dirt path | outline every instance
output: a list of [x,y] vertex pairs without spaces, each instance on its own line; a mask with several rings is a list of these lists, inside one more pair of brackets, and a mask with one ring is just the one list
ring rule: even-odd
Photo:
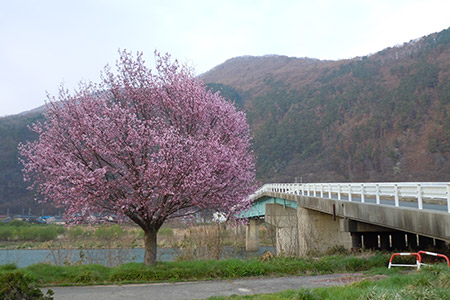
[[[168,283],[137,284],[129,285],[88,286],[80,287],[56,287],[52,288],[55,293],[54,300],[75,299],[83,299],[87,300],[102,299],[112,300],[121,299],[130,299],[165,300],[204,299],[213,296],[248,295],[267,293],[273,293],[285,290],[292,289],[336,286],[343,285],[363,279],[363,274],[350,274],[333,274],[313,276],[284,277],[276,278],[258,278],[231,280],[207,281]],[[43,288],[44,293],[47,288]]]

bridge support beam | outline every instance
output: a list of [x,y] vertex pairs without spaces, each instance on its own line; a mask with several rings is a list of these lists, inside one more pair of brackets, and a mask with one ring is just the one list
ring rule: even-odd
[[298,256],[298,231],[297,210],[280,204],[275,204],[267,203],[265,207],[266,214],[265,217],[265,222],[266,222],[276,227],[276,241],[277,255],[282,256]]
[[259,251],[260,244],[259,237],[259,224],[262,222],[258,219],[251,219],[250,218],[249,223],[246,227],[246,251],[252,252],[255,251]]
[[378,247],[378,234],[373,232],[367,232],[363,234],[364,238],[364,248],[369,249],[377,249]]

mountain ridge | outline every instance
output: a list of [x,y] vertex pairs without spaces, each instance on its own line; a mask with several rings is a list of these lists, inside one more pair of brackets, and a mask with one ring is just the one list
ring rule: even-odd
[[[243,97],[244,109],[247,113],[254,133],[255,151],[258,155],[259,178],[263,181],[291,181],[298,176],[312,181],[423,180],[448,179],[449,163],[450,127],[448,102],[450,98],[450,30],[446,29],[400,45],[387,48],[371,55],[336,61],[325,61],[282,57],[267,57],[232,59],[202,75],[201,79],[208,84],[219,83],[235,89]],[[295,142],[296,138],[303,139],[307,145]],[[279,145],[278,147],[265,145],[268,141]],[[301,171],[295,171],[295,165],[303,167]],[[281,151],[280,147],[291,151]]]
[[[390,47],[370,55],[341,60],[323,60],[275,55],[234,57],[198,76],[211,90],[219,92],[246,113],[253,135],[253,146],[257,159],[257,177],[260,182],[294,182],[296,178],[302,178],[303,182],[388,181],[450,181],[450,28],[397,46]],[[41,207],[32,200],[33,196],[22,179],[21,168],[17,161],[17,143],[36,138],[26,128],[30,123],[43,118],[41,111],[33,111],[0,118],[0,214],[8,208],[18,213],[25,207],[40,211]]]

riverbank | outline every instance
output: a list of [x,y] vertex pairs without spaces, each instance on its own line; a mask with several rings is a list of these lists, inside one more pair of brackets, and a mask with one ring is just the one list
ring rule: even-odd
[[[0,249],[8,250],[17,249],[99,249],[144,248],[143,231],[138,227],[131,224],[118,225],[114,224],[88,225],[80,225],[69,227],[58,225],[36,224],[20,221],[13,221],[7,224],[0,223]],[[205,248],[208,252],[211,259],[225,246],[243,247],[245,243],[245,228],[241,225],[219,224],[215,223],[197,224],[189,226],[181,223],[171,223],[162,227],[158,233],[158,248],[182,248],[188,250]],[[262,246],[275,246],[275,231],[270,225],[260,226],[260,242]]]
[[0,275],[13,272],[20,272],[40,285],[93,285],[158,282],[227,279],[264,276],[293,276],[336,273],[341,272],[354,272],[368,270],[375,268],[386,268],[389,257],[381,253],[366,253],[365,255],[353,256],[326,256],[318,258],[275,258],[268,256],[257,259],[244,260],[240,259],[214,260],[161,262],[151,267],[138,263],[129,263],[114,267],[109,267],[98,265],[84,265],[58,266],[46,264],[37,264],[24,268],[18,268],[13,264],[4,265],[0,266]]
[[[389,255],[377,252],[367,252],[357,255],[336,255],[311,258],[295,258],[263,256],[258,259],[244,260],[236,259],[196,261],[186,261],[159,263],[155,266],[146,266],[141,263],[130,263],[115,267],[108,267],[97,265],[58,266],[43,264],[37,264],[24,268],[18,268],[13,264],[0,266],[0,279],[11,274],[19,274],[32,285],[38,284],[44,292],[53,288],[57,291],[54,299],[66,299],[60,295],[73,295],[67,290],[54,287],[61,286],[79,286],[74,289],[76,295],[81,291],[102,290],[100,298],[114,299],[108,296],[110,292],[120,290],[117,295],[133,294],[138,284],[142,295],[146,295],[145,286],[152,283],[159,287],[181,282],[215,282],[229,283],[238,279],[241,281],[247,278],[261,282],[269,278],[302,276],[314,276],[328,274],[337,274],[331,279],[322,280],[318,277],[309,277],[312,281],[320,284],[315,286],[326,286],[335,285],[334,280],[338,280],[337,285],[346,285],[339,287],[306,289],[299,283],[294,290],[264,295],[258,293],[271,293],[275,291],[241,287],[240,293],[212,293],[201,298],[213,296],[211,300],[227,300],[242,299],[241,296],[229,296],[233,294],[246,295],[244,299],[266,299],[274,300],[299,299],[450,299],[450,268],[442,264],[436,266],[424,267],[419,271],[408,269],[406,273],[401,268],[387,269]],[[293,289],[289,287],[280,288],[282,284],[276,284],[275,289]],[[141,299],[130,295],[130,299]],[[211,291],[215,291],[213,283]],[[148,294],[144,299],[150,299]],[[189,297],[179,299],[193,299]],[[168,299],[163,297],[154,299]],[[131,284],[131,290],[127,287]]]

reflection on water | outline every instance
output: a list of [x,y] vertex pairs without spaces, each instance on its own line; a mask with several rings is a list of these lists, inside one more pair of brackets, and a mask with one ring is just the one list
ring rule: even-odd
[[[72,264],[99,264],[107,266],[113,266],[131,262],[144,262],[144,248],[135,248],[133,249],[49,249],[27,250],[23,249],[11,250],[0,250],[0,265],[11,263],[15,263],[18,267],[22,268],[37,263],[44,262],[57,265]],[[275,252],[274,247],[260,247],[259,252],[246,252],[245,248],[231,247],[224,247],[222,254],[222,258],[252,258],[260,256],[268,251]],[[158,248],[157,257],[158,261],[173,261],[181,254],[179,249],[171,248]]]

